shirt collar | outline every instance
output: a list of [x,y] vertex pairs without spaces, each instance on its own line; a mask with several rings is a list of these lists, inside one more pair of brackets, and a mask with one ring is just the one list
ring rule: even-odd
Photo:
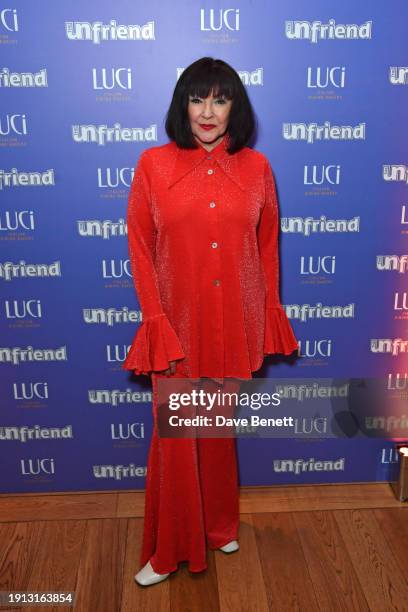
[[171,187],[206,159],[209,159],[219,166],[226,175],[231,179],[243,190],[245,190],[240,174],[237,153],[233,154],[228,153],[227,148],[230,141],[228,133],[226,133],[221,141],[212,151],[208,151],[200,144],[194,149],[187,149],[181,148],[175,145],[176,151],[176,157],[172,172],[167,186]]

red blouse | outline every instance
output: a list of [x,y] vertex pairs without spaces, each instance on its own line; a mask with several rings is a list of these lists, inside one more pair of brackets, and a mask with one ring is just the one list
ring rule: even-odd
[[146,374],[167,369],[171,360],[177,360],[176,373],[194,378],[203,377],[219,378],[228,377],[252,378],[251,373],[259,369],[266,354],[279,353],[290,354],[299,347],[279,296],[279,267],[278,244],[279,213],[274,179],[268,159],[261,153],[247,147],[232,155],[226,151],[230,137],[226,136],[210,153],[200,144],[197,149],[181,149],[173,142],[143,151],[136,166],[129,195],[127,214],[128,242],[131,270],[142,313],[142,324],[137,328],[134,338],[122,367],[137,374]]

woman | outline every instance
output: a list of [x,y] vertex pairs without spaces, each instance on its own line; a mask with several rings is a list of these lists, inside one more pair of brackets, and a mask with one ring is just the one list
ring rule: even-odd
[[207,377],[222,385],[225,377],[248,379],[261,367],[265,355],[276,353],[290,354],[299,347],[279,298],[278,209],[275,185],[270,164],[264,155],[246,146],[253,134],[255,125],[253,110],[244,87],[237,73],[225,62],[204,56],[184,70],[175,87],[165,126],[170,142],[144,151],[139,158],[130,190],[127,217],[129,253],[133,277],[143,316],[143,323],[138,329],[122,368],[138,374],[152,374],[154,425],[147,466],[145,517],[141,562],[142,568],[135,577],[138,584],[149,585],[163,580],[178,567],[179,561],[188,560],[190,572],[206,570],[206,547],[231,552],[238,549],[239,506],[235,438],[170,439],[157,436],[157,385],[161,377]]

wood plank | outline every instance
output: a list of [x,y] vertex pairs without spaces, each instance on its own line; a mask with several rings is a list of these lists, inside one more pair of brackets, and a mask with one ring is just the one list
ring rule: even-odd
[[320,609],[317,600],[294,520],[290,513],[268,514],[259,513],[253,516],[253,522],[268,602],[270,610],[284,611],[297,610],[315,611]]
[[265,586],[262,571],[252,519],[252,515],[245,515],[240,522],[239,538],[240,550],[227,555],[221,551],[215,551],[216,572],[217,571],[220,608],[221,612],[235,612],[239,610],[247,610],[253,612],[269,612],[268,600]]
[[[259,512],[292,512],[316,510],[329,510],[353,508],[401,508],[405,504],[396,499],[388,483],[358,483],[354,484],[337,484],[259,487],[240,487],[240,514],[251,514]],[[115,492],[102,493],[84,492],[75,494],[69,493],[65,494],[13,495],[0,495],[0,522],[15,521],[76,519],[109,518],[117,517],[130,518],[140,518],[144,516],[144,491]]]
[[39,550],[42,545],[41,536],[42,531],[40,526],[33,523],[6,523],[0,525],[0,589],[5,591],[18,590],[26,591],[30,575],[33,570]]
[[408,507],[396,509],[378,509],[373,511],[380,529],[387,541],[392,551],[402,573],[408,582]]
[[399,610],[403,611],[407,609],[408,592],[406,580],[393,554],[372,510],[358,510],[334,511],[334,516],[339,526],[341,535],[344,541],[368,603],[370,610]]
[[[26,587],[27,591],[53,591],[58,592],[75,591],[79,561],[86,526],[84,521],[48,521],[46,522],[38,522],[32,527],[39,532],[37,536],[41,543],[36,552],[35,562],[31,570],[29,579]],[[38,612],[50,612],[50,606],[34,606]],[[70,605],[69,609],[73,609]]]
[[[207,551],[208,570],[198,574],[189,573],[186,561],[165,582],[149,587],[141,587],[134,582],[134,574],[138,571],[144,519],[115,518],[80,521],[73,519],[66,520],[35,521],[35,514],[26,522],[8,522],[0,524],[0,590],[75,590],[77,594],[76,610],[142,611],[199,610],[205,609],[224,612],[242,609],[260,612],[268,610],[375,610],[405,610],[408,597],[407,569],[408,565],[408,506],[398,502],[398,507],[390,508],[323,511],[261,513],[242,515],[240,530],[240,550],[230,555],[217,551]],[[132,496],[131,492],[125,501],[131,510]],[[35,609],[47,612],[55,608],[45,607]],[[338,494],[336,503],[343,503]],[[64,507],[59,500],[59,512]],[[360,493],[354,495],[358,503]]]
[[153,612],[151,611],[170,612],[170,583],[171,577],[160,583],[146,587],[137,584],[134,580],[134,576],[140,569],[139,561],[143,529],[143,519],[129,519],[128,523],[126,552],[124,568],[124,579],[122,595],[121,612],[128,612],[134,610],[138,612]]
[[207,550],[207,568],[204,572],[193,573],[188,570],[188,562],[180,562],[178,572],[173,572],[169,578],[170,586],[170,593],[171,609],[176,611],[201,612],[204,610],[214,612],[218,612],[220,608],[218,590],[216,569],[214,555],[213,551]]
[[359,612],[364,612],[369,610],[367,602],[343,541],[337,524],[331,512],[314,511],[316,512],[299,512],[294,514],[294,519],[307,563],[310,576],[316,593],[320,608],[332,612],[354,611]]
[[81,556],[79,563],[78,578],[76,588],[76,610],[91,611],[112,611],[120,610],[121,604],[127,529],[127,519],[99,519],[87,521]]
[[401,507],[402,503],[396,499],[388,483],[358,483],[356,484],[343,484],[309,485],[254,488],[250,490],[247,488],[241,489],[240,498],[240,514],[263,512],[294,512],[316,510],[329,510],[355,508]]
[[144,517],[145,491],[139,492],[122,492],[118,493],[117,508],[117,517],[126,517],[139,518]]
[[117,515],[117,493],[106,493],[68,494],[52,495],[44,494],[33,496],[20,495],[16,496],[4,496],[0,498],[0,522],[11,522],[37,520],[51,520],[101,518],[109,518]]

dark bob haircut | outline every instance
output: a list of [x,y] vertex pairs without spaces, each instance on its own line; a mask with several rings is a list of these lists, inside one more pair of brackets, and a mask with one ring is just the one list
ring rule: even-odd
[[244,86],[237,72],[228,64],[222,60],[209,57],[203,57],[186,68],[178,79],[166,117],[165,128],[168,137],[176,143],[180,148],[193,149],[198,147],[192,132],[188,116],[189,95],[201,98],[207,98],[212,91],[213,97],[224,97],[232,101],[227,130],[230,138],[228,153],[232,154],[246,146],[253,135],[255,128],[255,118],[253,109]]

